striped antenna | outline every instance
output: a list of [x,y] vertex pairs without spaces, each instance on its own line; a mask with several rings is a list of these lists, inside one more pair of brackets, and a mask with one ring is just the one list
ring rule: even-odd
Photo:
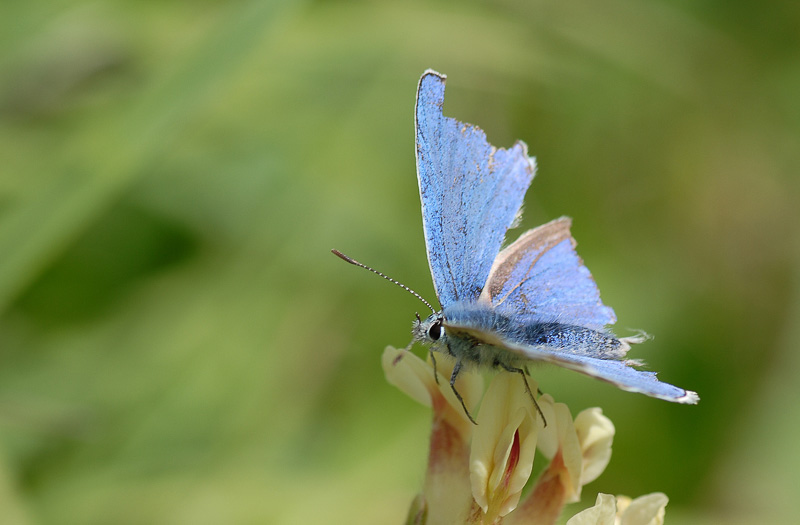
[[370,267],[353,259],[337,250],[333,249],[330,251],[338,257],[351,264],[368,270],[401,287],[416,297],[435,313],[436,311],[429,302],[428,302],[416,292],[405,285]]

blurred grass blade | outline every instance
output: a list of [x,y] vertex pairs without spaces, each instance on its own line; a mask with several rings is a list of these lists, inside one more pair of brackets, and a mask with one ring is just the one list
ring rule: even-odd
[[75,152],[68,168],[53,178],[56,182],[35,197],[8,210],[0,226],[0,312],[5,310],[22,291],[101,213],[119,197],[169,143],[169,139],[176,134],[192,112],[229,76],[255,46],[256,41],[265,37],[292,4],[291,0],[268,1],[252,0],[234,12],[217,30],[202,41],[182,62],[151,84],[121,117],[99,130],[95,126],[85,130],[84,136],[75,143],[90,145],[82,151]]

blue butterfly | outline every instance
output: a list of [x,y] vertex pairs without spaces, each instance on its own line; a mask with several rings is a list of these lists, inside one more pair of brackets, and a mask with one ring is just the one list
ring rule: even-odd
[[[641,363],[624,358],[631,345],[646,340],[646,336],[619,338],[605,328],[617,321],[613,310],[601,302],[598,288],[575,250],[576,242],[570,232],[571,219],[563,217],[523,233],[517,240],[501,250],[506,231],[518,220],[525,195],[537,167],[520,140],[509,149],[496,148],[488,143],[483,130],[442,115],[446,76],[428,69],[419,80],[416,104],[416,158],[425,238],[431,274],[441,309],[423,320],[418,315],[412,331],[414,340],[428,345],[431,351],[447,354],[457,360],[449,382],[459,400],[464,404],[454,382],[464,366],[490,367],[520,374],[531,397],[526,377],[528,364],[535,362],[552,363],[608,382],[622,389],[677,403],[697,404],[698,394],[659,381],[654,373],[632,368]],[[399,283],[334,250],[338,256]]]

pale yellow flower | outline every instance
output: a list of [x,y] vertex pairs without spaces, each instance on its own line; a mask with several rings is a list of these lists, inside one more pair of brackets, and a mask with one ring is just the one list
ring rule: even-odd
[[[451,359],[437,359],[438,384],[435,378],[432,365],[406,350],[387,347],[383,355],[382,363],[388,381],[420,403],[433,408],[433,416],[427,472],[423,491],[415,500],[409,515],[410,520],[424,516],[426,525],[469,523],[477,508],[470,491],[469,454],[469,444],[473,426],[448,383],[454,364]],[[473,410],[482,393],[482,376],[463,370],[457,378],[456,387],[463,398],[467,407]]]
[[567,521],[567,525],[664,525],[665,508],[668,502],[667,496],[662,493],[652,493],[632,500],[624,496],[616,497],[602,493],[597,496],[596,505],[580,512]]
[[[602,409],[592,408],[582,411],[573,421],[567,405],[560,403],[555,403],[550,395],[544,395],[539,402],[549,426],[542,433],[538,447],[543,455],[557,464],[559,455],[564,467],[560,475],[566,491],[566,502],[575,502],[579,500],[582,486],[596,479],[604,470],[610,461],[613,438],[615,430],[612,422],[602,414]],[[553,424],[549,424],[552,418]]]
[[642,496],[632,500],[625,496],[617,496],[617,512],[620,525],[664,525],[665,508],[669,501],[667,495],[657,492]]
[[[438,356],[436,374],[439,378],[437,383],[432,365],[406,350],[387,346],[382,357],[382,365],[388,382],[425,406],[437,409],[436,403],[446,401],[458,416],[471,425],[460,403],[453,392],[449,382],[455,362],[446,356]],[[456,381],[456,388],[464,400],[465,404],[470,411],[474,410],[483,392],[483,378],[477,373],[462,369]]]
[[[501,373],[494,377],[484,397],[477,419],[478,424],[474,430],[470,458],[471,485],[473,497],[484,513],[484,523],[493,523],[496,518],[504,516],[516,508],[523,488],[530,477],[535,454],[539,424],[530,397],[522,386],[521,378],[515,374]],[[532,391],[537,389],[536,382],[530,382]]]
[[609,463],[611,456],[611,448],[615,432],[615,428],[611,420],[604,416],[600,408],[595,407],[584,410],[577,415],[574,421],[575,429],[579,440],[583,458],[580,485],[585,485],[597,479]]
[[617,511],[615,498],[612,495],[600,493],[597,497],[595,505],[578,513],[567,521],[567,525],[615,525]]
[[567,406],[562,403],[555,403],[550,395],[542,395],[539,400],[539,405],[548,424],[539,434],[538,448],[546,458],[550,459],[550,464],[541,475],[531,494],[509,518],[508,524],[534,523],[543,524],[555,523],[565,503],[579,500],[582,486],[598,477],[607,465],[610,458],[614,427],[598,408],[588,409],[580,413],[574,422]]
[[[584,410],[573,419],[567,406],[544,394],[537,401],[548,424],[545,428],[518,374],[499,373],[492,380],[477,413],[477,426],[472,423],[448,383],[455,363],[448,356],[437,356],[437,383],[432,364],[403,349],[387,347],[383,355],[383,367],[389,382],[422,404],[432,408],[433,416],[427,472],[424,487],[410,508],[407,523],[419,525],[460,524],[504,525],[527,524],[556,524],[565,504],[579,499],[583,486],[597,478],[609,463],[615,428],[598,407]],[[568,521],[568,525],[662,525],[667,498],[660,492],[634,499],[599,494],[595,506],[580,512]],[[466,370],[459,375],[455,386],[472,414],[483,392],[482,375]],[[550,461],[525,501],[520,502],[521,493],[531,474],[536,448]],[[537,391],[537,383],[530,381],[532,390]]]
[[551,474],[558,476],[564,489],[566,502],[574,502],[580,500],[581,484],[581,477],[583,469],[583,452],[579,438],[568,407],[562,403],[556,403],[550,395],[545,394],[538,401],[548,425],[541,433],[538,448],[546,458],[551,460]]

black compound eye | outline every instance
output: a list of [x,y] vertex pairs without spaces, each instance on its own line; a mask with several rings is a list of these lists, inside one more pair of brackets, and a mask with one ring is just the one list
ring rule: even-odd
[[442,322],[438,321],[431,326],[428,331],[428,335],[432,341],[437,341],[441,337],[442,327],[441,323]]

